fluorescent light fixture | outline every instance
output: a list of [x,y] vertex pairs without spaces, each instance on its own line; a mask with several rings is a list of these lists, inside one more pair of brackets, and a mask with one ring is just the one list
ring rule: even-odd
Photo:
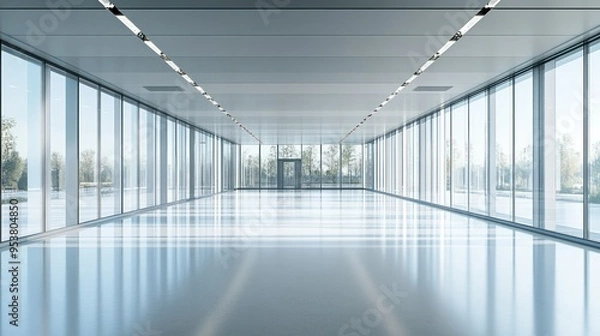
[[433,55],[418,69],[389,96],[375,109],[339,142],[342,142],[359,127],[375,114],[379,112],[385,105],[399,94],[404,88],[408,86],[419,76],[425,71],[437,60],[445,53],[470,30],[485,16],[496,6],[502,1],[500,0],[488,0],[487,4],[483,7],[460,29]]
[[483,16],[476,15],[463,26],[459,31],[462,35],[464,35],[476,25],[483,17]]
[[426,61],[419,69],[418,72],[421,73],[423,72],[432,65],[435,61],[430,59],[431,60]]
[[114,3],[113,5],[109,0],[99,0],[99,1],[104,7],[108,9],[109,8],[110,8],[114,7]]
[[160,56],[162,53],[162,52],[153,42],[149,40],[145,40],[144,43],[154,52]]
[[155,53],[173,70],[189,83],[221,112],[229,117],[245,131],[262,145],[262,142],[236,119],[230,114],[199,85],[186,73],[169,58],[166,54],[161,51],[159,47],[155,44],[128,18],[109,0],[98,0],[107,10],[140,39],[141,39],[143,43]]
[[120,15],[115,17],[120,20],[124,25],[134,33],[134,35],[138,35],[141,31],[136,25],[125,16],[124,15]]
[[442,55],[450,48],[456,43],[456,41],[450,40],[444,44],[438,51],[437,53],[440,57]]
[[459,41],[462,37],[463,36],[461,32],[459,31],[457,32],[456,32],[454,36],[450,39],[450,41],[455,42]]
[[168,61],[164,61],[176,72],[180,72],[181,70],[173,61],[169,60],[166,60]]
[[497,6],[500,2],[502,0],[490,0],[485,7],[489,8],[493,8]]
[[419,75],[415,74],[414,74],[408,79],[407,79],[405,83],[409,83],[407,84],[413,83],[411,82],[418,78]]
[[182,76],[183,80],[184,78],[188,83],[193,84],[195,83],[193,79],[188,75],[187,74],[183,74]]

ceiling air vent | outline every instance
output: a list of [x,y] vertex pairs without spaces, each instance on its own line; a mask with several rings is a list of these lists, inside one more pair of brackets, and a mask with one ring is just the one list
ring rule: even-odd
[[452,86],[418,86],[412,91],[423,92],[444,92],[449,90],[452,89]]
[[144,86],[145,89],[152,92],[180,92],[185,90],[179,86]]

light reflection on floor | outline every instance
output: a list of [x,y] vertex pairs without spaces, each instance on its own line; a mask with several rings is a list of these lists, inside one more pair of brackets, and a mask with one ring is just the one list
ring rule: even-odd
[[[225,194],[151,212],[132,218],[39,241],[22,248],[21,301],[20,327],[16,329],[7,325],[7,278],[2,273],[1,335],[367,335],[568,335],[600,335],[600,253],[545,239],[521,232],[374,193],[358,191],[255,191],[245,191]],[[2,271],[7,270],[8,254],[2,250]],[[383,294],[395,292],[380,304]]]

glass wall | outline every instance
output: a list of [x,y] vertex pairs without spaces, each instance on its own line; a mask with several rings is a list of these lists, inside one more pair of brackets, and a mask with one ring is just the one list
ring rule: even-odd
[[323,145],[322,152],[322,188],[338,188],[340,185],[340,150],[339,145]]
[[[600,127],[600,42],[594,42],[566,52],[472,94],[449,103],[443,110],[436,111],[372,141],[367,146],[373,149],[374,189],[522,224],[549,230],[576,237],[600,241],[600,135],[597,131]],[[405,193],[399,187],[391,188],[391,184],[398,185],[403,180]]]
[[582,237],[583,233],[583,70],[583,51],[580,50],[545,64],[545,86],[546,90],[545,121],[546,132],[553,135],[551,146],[546,147],[547,150],[554,149],[554,153],[546,153],[546,158],[555,162],[554,169],[546,168],[547,177],[546,181],[545,228]]
[[214,162],[216,159],[213,143],[215,138],[214,136],[206,133],[202,133],[204,139],[202,149],[204,160],[203,158],[202,165],[203,169],[202,180],[202,188],[204,191],[204,195],[211,194],[216,192],[216,190],[214,182],[215,178],[214,179],[215,172],[213,168],[214,166]]
[[241,147],[241,152],[240,169],[239,167],[241,182],[239,187],[246,188],[260,188],[260,145],[246,145]]
[[589,176],[588,184],[589,188],[589,194],[588,198],[589,206],[588,212],[589,216],[589,227],[590,231],[589,238],[596,241],[600,241],[600,131],[600,93],[600,42],[590,46],[589,63],[589,90],[590,94],[588,99],[589,113],[589,123],[588,128],[589,138],[588,142],[589,154],[588,158]]
[[533,129],[534,125],[533,96],[533,74],[529,72],[514,78],[514,85],[514,156],[513,160],[514,166],[514,174],[515,220],[520,223],[529,224],[533,224],[533,184],[534,180],[533,175]]
[[189,156],[190,152],[189,145],[189,128],[184,124],[178,122],[177,127],[177,176],[178,193],[176,195],[176,200],[184,200],[190,198],[189,185],[190,180],[189,171]]
[[[177,200],[191,197],[190,181],[200,181],[198,188],[203,195],[215,192],[215,163],[223,159],[214,152],[213,145],[217,137],[171,119],[167,122],[166,116],[145,107],[138,108],[139,103],[68,72],[2,45],[0,57],[0,114],[2,125],[0,163],[1,220],[0,241],[8,241],[11,221],[10,203],[18,203],[19,233],[21,237],[77,224]],[[233,187],[235,180],[234,166],[237,159],[236,145],[228,143],[230,159],[229,188]],[[190,135],[194,131],[200,141],[198,149],[192,154]],[[198,162],[197,170],[191,171],[191,162]]]
[[260,164],[261,168],[261,179],[260,183],[262,188],[277,188],[277,163],[278,151],[276,145],[262,145],[261,148],[261,160]]
[[171,119],[167,119],[167,137],[166,141],[167,155],[167,164],[166,168],[167,172],[167,202],[173,202],[178,200],[178,185],[177,178],[178,174],[177,163],[177,159],[178,149],[176,145],[177,144],[176,131],[176,122]]
[[[363,187],[362,183],[363,179],[362,170],[363,155],[362,151],[363,145],[342,145],[342,187],[353,188],[361,188]],[[394,158],[391,155],[390,158]]]
[[442,160],[439,164],[443,164],[444,170],[443,181],[443,201],[442,205],[451,206],[452,202],[452,167],[453,163],[452,156],[453,151],[452,128],[452,118],[451,109],[447,108],[443,113],[444,117],[444,136],[443,143],[444,151],[443,155]]
[[80,81],[79,88],[79,110],[80,114],[79,121],[79,222],[85,222],[99,218],[99,189],[98,155],[99,140],[98,121],[98,103],[99,92],[97,86]]
[[[259,188],[259,181],[256,174],[260,168],[260,188],[277,188],[277,163],[279,159],[301,159],[301,188],[364,188],[365,176],[372,175],[373,170],[367,166],[372,165],[376,162],[369,158],[373,157],[374,151],[362,153],[370,150],[363,145],[337,145],[267,145],[259,146],[249,145],[233,146],[241,152],[239,165],[240,179],[240,188]],[[235,155],[236,160],[239,155]],[[372,176],[369,181],[373,181]]]
[[18,203],[18,212],[19,234],[24,235],[41,232],[44,228],[43,212],[42,163],[43,134],[42,119],[43,114],[42,103],[42,64],[21,54],[3,48],[1,53],[2,113],[1,162],[2,224],[2,239],[6,240],[9,232],[10,216],[9,206],[13,203]]
[[368,143],[364,145],[364,184],[365,188],[374,189],[374,173],[375,169],[374,162],[374,148],[373,143]]
[[405,155],[403,163],[404,165],[402,170],[405,172],[405,184],[406,188],[404,196],[413,198],[417,198],[415,192],[416,185],[414,183],[414,170],[417,165],[414,159],[414,154],[416,147],[414,140],[414,133],[413,129],[416,127],[410,126],[404,130],[405,136],[406,147],[405,148]]
[[466,100],[452,107],[452,177],[452,206],[459,209],[468,209],[468,133],[469,129],[468,120],[468,105]]
[[491,122],[490,135],[492,142],[492,146],[490,146],[491,155],[490,186],[490,215],[509,220],[513,220],[513,192],[514,188],[513,179],[513,140],[514,136],[513,121],[513,90],[512,79],[493,88],[490,98],[491,103],[490,118]]
[[140,107],[139,112],[140,116],[139,147],[139,198],[140,208],[144,208],[156,205],[155,174],[155,152],[156,140],[154,136],[154,131],[156,127],[155,118],[156,120],[155,114],[145,107]]
[[[68,201],[72,201],[76,197],[77,190],[71,187],[78,185],[77,176],[77,169],[76,165],[78,156],[77,149],[67,145],[68,142],[78,141],[71,138],[77,135],[78,126],[77,119],[78,104],[77,99],[77,89],[78,83],[75,77],[69,76],[59,70],[48,68],[47,73],[47,94],[48,110],[47,117],[48,151],[49,155],[46,159],[47,172],[46,177],[46,216],[47,230],[55,229],[78,223],[77,214],[73,212],[72,204],[67,205]],[[9,130],[5,130],[3,117],[3,140]],[[72,190],[67,190],[70,185]],[[66,212],[69,208],[71,213]]]
[[233,190],[235,183],[235,169],[236,155],[235,146],[231,143],[227,141],[223,141],[223,152],[222,156],[223,160],[222,169],[223,173],[222,177],[223,181],[223,191]]
[[301,158],[301,146],[293,145],[280,145],[278,146],[279,150],[279,158],[287,158],[294,159]]
[[100,203],[101,209],[100,216],[104,217],[117,214],[121,212],[121,207],[119,195],[121,191],[119,150],[120,144],[120,132],[116,121],[121,119],[120,102],[120,98],[111,92],[106,91],[102,91],[100,95],[100,197],[101,195]]
[[468,156],[469,160],[469,171],[468,175],[469,181],[469,210],[473,212],[483,213],[487,213],[487,167],[486,163],[487,159],[487,117],[488,111],[487,106],[488,102],[485,93],[474,97],[469,100],[469,152]]
[[139,202],[138,168],[139,158],[139,150],[138,143],[139,139],[138,132],[138,108],[137,104],[127,100],[123,102],[123,210],[128,211],[137,210]]
[[321,188],[321,146],[317,145],[302,145],[302,153],[301,157],[302,161],[302,188]]

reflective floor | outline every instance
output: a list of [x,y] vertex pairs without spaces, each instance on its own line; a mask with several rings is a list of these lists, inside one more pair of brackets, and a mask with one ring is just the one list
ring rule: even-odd
[[8,325],[9,304],[8,251],[1,251],[1,335],[140,335],[454,335],[600,335],[600,253],[374,193],[359,191],[240,191],[169,207],[124,220],[45,239],[22,247],[21,254],[19,328]]

